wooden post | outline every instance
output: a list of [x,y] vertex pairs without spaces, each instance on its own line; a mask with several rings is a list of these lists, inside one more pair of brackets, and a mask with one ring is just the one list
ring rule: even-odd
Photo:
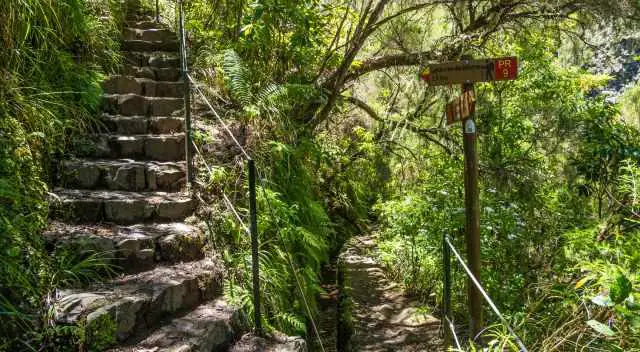
[[446,233],[443,233],[442,245],[444,278],[443,287],[443,318],[442,323],[444,327],[444,342],[447,349],[452,345],[452,336],[453,332],[450,330],[449,321],[451,318],[450,310],[451,304],[451,272],[450,249],[447,241],[447,237]]
[[186,37],[184,23],[184,13],[182,0],[178,0],[178,19],[180,46],[181,72],[181,77],[183,81],[184,97],[184,119],[185,141],[186,175],[187,186],[192,192],[194,188],[193,184],[195,181],[195,176],[193,168],[193,147],[191,115],[191,99],[190,80],[188,76],[188,66],[186,52]]
[[[475,82],[482,82],[512,80],[516,79],[518,75],[518,57],[508,57],[474,60],[468,56],[459,61],[432,64],[420,71],[420,78],[432,86],[438,86],[456,84],[463,84],[463,94],[456,100],[447,105],[447,121],[449,125],[463,117],[464,178],[465,190],[465,231],[468,265],[471,273],[480,283],[480,211],[478,177],[477,131],[474,119],[475,101],[475,95],[466,92],[473,92]],[[483,323],[482,314],[482,306],[483,300],[480,290],[475,286],[473,281],[469,279],[467,284],[468,288],[471,335],[475,338],[482,330]]]
[[[480,281],[480,215],[478,173],[477,133],[474,118],[474,114],[472,111],[470,115],[463,123],[464,172],[465,190],[465,223],[467,258],[469,267],[474,276]],[[470,328],[473,339],[481,332],[483,324],[482,313],[482,295],[469,278],[467,285],[469,301],[470,321]],[[463,85],[463,94],[474,89],[473,83],[467,83]]]
[[257,217],[256,184],[256,170],[254,160],[248,159],[249,179],[250,226],[251,239],[252,255],[253,294],[254,313],[255,327],[255,334],[262,337],[262,332],[260,306],[260,290],[259,267],[259,245],[258,240]]

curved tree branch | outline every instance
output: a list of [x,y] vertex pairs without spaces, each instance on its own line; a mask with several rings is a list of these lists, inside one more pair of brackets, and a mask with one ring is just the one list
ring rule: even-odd
[[356,79],[370,72],[386,68],[402,66],[415,66],[427,63],[428,62],[438,60],[439,55],[432,51],[424,51],[420,52],[399,54],[394,54],[371,58],[364,61],[361,66],[356,69],[349,72],[345,78],[345,83]]
[[[434,134],[443,130],[439,128],[421,128],[416,126],[411,123],[407,123],[406,126],[409,130],[430,141],[436,144],[443,149],[448,155],[453,155],[453,151],[447,146],[439,140],[437,138]],[[340,96],[345,100],[351,103],[362,110],[373,119],[379,122],[384,123],[388,122],[378,115],[378,113],[370,106],[365,102],[357,98],[350,96]]]

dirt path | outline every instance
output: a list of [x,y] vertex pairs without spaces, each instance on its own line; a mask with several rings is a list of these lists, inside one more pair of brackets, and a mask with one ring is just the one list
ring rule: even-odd
[[444,351],[439,333],[440,323],[438,319],[428,314],[421,313],[416,303],[405,297],[402,287],[388,279],[380,265],[375,262],[373,253],[376,249],[375,244],[371,236],[353,237],[346,246],[341,258],[344,264],[346,284],[351,288],[351,296],[353,304],[352,312],[354,331],[351,341],[352,351],[373,352],[402,351],[412,352],[416,351]]

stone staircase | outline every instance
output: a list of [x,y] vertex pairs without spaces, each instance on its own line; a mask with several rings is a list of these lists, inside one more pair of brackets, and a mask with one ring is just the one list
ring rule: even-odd
[[136,9],[128,12],[122,47],[125,62],[119,74],[108,77],[104,83],[103,121],[107,131],[91,136],[94,146],[87,157],[62,161],[52,209],[50,226],[44,235],[52,251],[70,250],[77,253],[104,252],[111,254],[114,264],[121,268],[121,274],[115,279],[81,288],[61,290],[57,298],[56,319],[59,323],[82,326],[86,336],[82,350],[97,351],[226,351],[246,328],[242,314],[221,296],[224,270],[221,262],[204,251],[205,237],[199,229],[183,221],[193,213],[196,203],[185,190],[185,138],[181,113],[183,106],[183,84],[180,80],[178,44],[175,33],[154,22],[147,12]]

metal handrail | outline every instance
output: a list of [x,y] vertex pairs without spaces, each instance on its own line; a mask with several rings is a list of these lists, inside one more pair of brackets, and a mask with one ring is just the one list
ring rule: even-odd
[[[193,163],[193,150],[198,151],[192,137],[191,100],[191,83],[193,82],[197,92],[201,94],[207,104],[217,117],[221,120],[213,108],[190,75],[188,69],[188,64],[186,35],[183,4],[183,0],[177,0],[178,22],[178,30],[180,46],[181,74],[184,86],[184,113],[185,137],[186,177],[192,191],[194,188],[195,177]],[[226,125],[223,123],[224,127],[231,136],[234,141],[241,149],[247,160],[249,172],[249,184],[250,222],[249,231],[251,236],[252,258],[252,278],[253,304],[255,331],[257,335],[263,335],[262,323],[260,305],[260,290],[258,243],[257,218],[256,185],[255,176],[256,175],[255,164],[249,155],[239,144]],[[228,202],[245,230],[246,226],[241,220],[235,208]],[[156,0],[156,16],[159,21],[159,11]],[[199,153],[198,154],[204,161],[204,157]],[[224,198],[228,201],[226,194]],[[205,165],[209,168],[205,160]]]
[[233,141],[235,145],[236,145],[247,160],[252,160],[251,156],[248,153],[235,137],[228,126],[215,110],[200,88],[200,84],[187,73],[186,78],[194,85],[194,89],[201,97],[205,103],[213,113],[216,118],[223,127],[225,131]]
[[[249,229],[244,222],[244,220],[242,219],[225,192],[222,191],[223,200],[228,209],[234,214],[239,223],[243,228],[248,235],[252,235]],[[200,158],[208,172],[212,175],[212,168],[210,167],[195,143],[191,143],[196,152],[196,155]]]
[[181,72],[184,88],[184,112],[185,134],[186,143],[185,144],[186,170],[187,183],[193,188],[193,183],[195,180],[193,170],[192,139],[191,108],[190,82],[188,78],[188,65],[187,58],[186,35],[184,24],[183,0],[178,0],[178,21],[180,48],[181,68]]
[[[252,253],[252,277],[255,330],[257,334],[262,335],[260,306],[258,242],[256,181],[260,182],[262,191],[267,203],[271,217],[275,218],[271,203],[265,193],[264,180],[257,171],[254,160],[238,141],[227,125],[214,108],[200,88],[200,84],[188,73],[186,35],[184,21],[183,0],[177,0],[178,20],[182,79],[184,83],[184,99],[186,142],[185,150],[187,166],[187,179],[192,188],[195,181],[193,169],[193,159],[192,146],[196,153],[203,161],[210,172],[211,170],[192,139],[191,100],[191,85],[199,95],[246,159],[249,172],[249,192],[250,214],[250,225],[248,229],[228,197],[223,193],[224,202],[234,214],[244,230],[251,235]],[[305,306],[314,331],[319,342],[322,351],[325,351],[319,331],[312,314],[290,253],[285,250],[287,258]],[[159,21],[159,9],[156,1],[156,17]],[[279,239],[284,243],[281,233],[278,231]]]
[[[272,218],[276,218],[274,211],[265,190],[264,180],[258,172],[255,166],[255,162],[241,144],[237,140],[228,126],[213,107],[206,96],[200,88],[200,83],[195,80],[191,75],[187,74],[187,78],[193,85],[194,89],[201,97],[203,101],[209,108],[224,129],[247,160],[249,168],[249,178],[250,202],[256,198],[255,189],[256,191],[256,179],[260,182],[262,191]],[[287,261],[290,266],[300,293],[315,334],[318,340],[321,350],[325,351],[323,343],[316,322],[312,315],[311,310],[304,292],[293,261],[289,252],[285,250],[287,257]],[[249,232],[253,233],[254,230],[257,235],[257,223],[255,229],[252,222]],[[278,237],[284,246],[284,240],[278,230]],[[238,219],[240,218],[234,208],[233,211]],[[246,229],[246,225],[242,222],[242,226]],[[256,249],[255,253],[257,254],[257,243],[255,243]],[[250,205],[251,210],[255,208],[255,202],[252,208]],[[227,198],[226,202],[231,205]],[[254,277],[258,277],[257,273]],[[257,256],[255,262],[257,263]]]
[[451,285],[450,268],[450,253],[453,253],[458,262],[464,269],[470,280],[479,291],[488,303],[491,308],[514,339],[521,352],[529,352],[520,338],[513,329],[482,286],[479,281],[473,274],[456,249],[451,242],[446,233],[443,237],[443,250],[444,272],[444,294],[443,311],[445,318],[449,324],[448,326],[456,340],[456,342],[459,346],[457,337],[455,331],[455,327],[449,318],[450,310]]

